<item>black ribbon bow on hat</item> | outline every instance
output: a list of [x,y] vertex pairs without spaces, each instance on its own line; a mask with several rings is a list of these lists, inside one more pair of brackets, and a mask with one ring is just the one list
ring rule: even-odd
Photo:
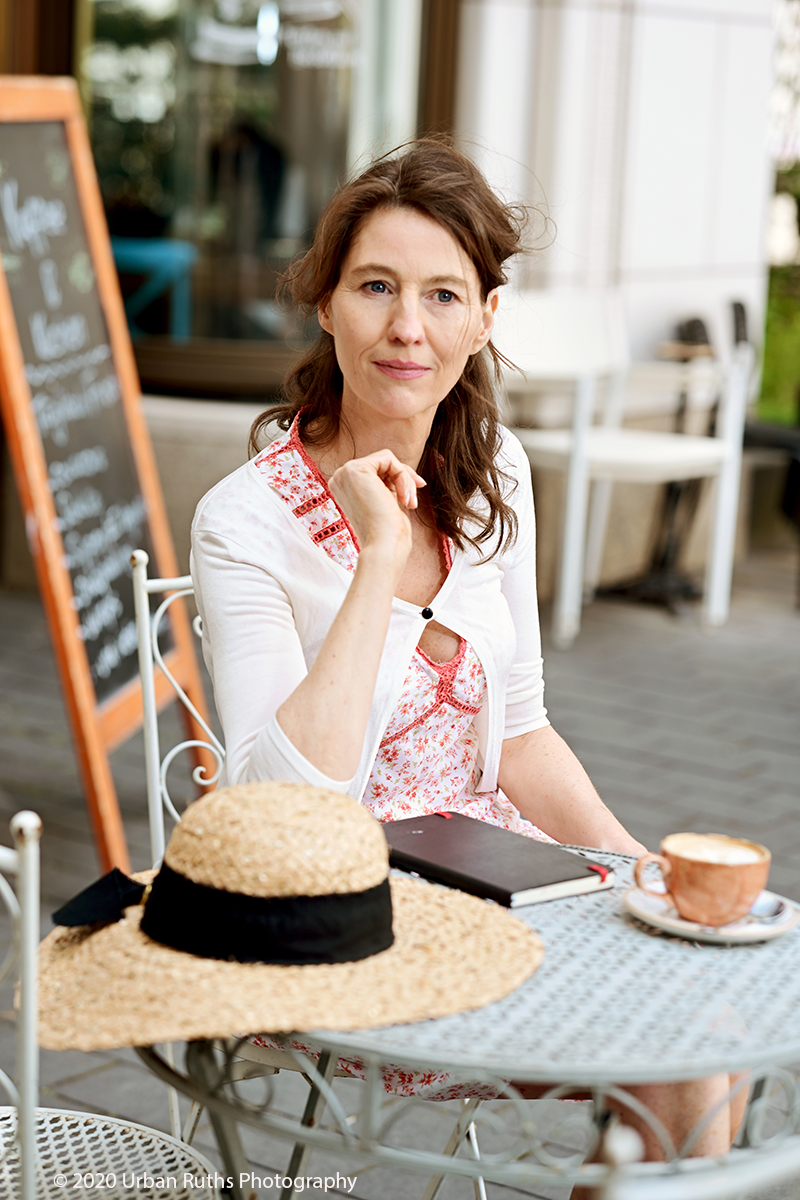
[[132,880],[115,866],[110,872],[68,901],[52,915],[53,924],[61,926],[77,926],[98,922],[120,921],[124,908],[140,903],[147,886]]
[[116,868],[80,893],[52,915],[55,925],[74,926],[121,921],[124,908],[146,901],[140,928],[146,936],[171,948],[205,958],[284,965],[304,965],[360,961],[393,945],[391,892],[388,878],[367,890],[323,895],[257,896],[235,893],[198,883],[163,864],[151,885],[141,885]]

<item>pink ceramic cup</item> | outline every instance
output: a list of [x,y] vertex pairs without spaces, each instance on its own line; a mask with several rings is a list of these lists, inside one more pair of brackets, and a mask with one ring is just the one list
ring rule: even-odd
[[[770,851],[762,845],[751,841],[719,834],[677,833],[665,837],[661,844],[661,854],[648,853],[637,861],[634,872],[636,883],[641,890],[668,900],[685,920],[713,927],[725,925],[742,918],[750,909],[767,881],[771,859]],[[660,866],[667,892],[657,892],[648,886],[643,874],[644,866],[653,861]]]

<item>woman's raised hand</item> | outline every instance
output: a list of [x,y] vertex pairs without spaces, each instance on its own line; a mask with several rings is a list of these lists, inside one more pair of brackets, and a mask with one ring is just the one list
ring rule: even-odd
[[417,507],[417,491],[426,481],[386,449],[345,463],[329,479],[329,489],[357,535],[361,550],[355,572],[339,610],[307,675],[277,710],[278,725],[301,754],[329,779],[347,781],[356,771],[361,756],[395,591],[411,550],[412,536],[409,511]]
[[399,574],[405,564],[411,549],[411,530],[408,511],[418,507],[417,490],[425,485],[425,480],[387,449],[362,457],[349,460],[330,477],[329,486],[332,494],[354,528],[362,551],[368,547],[380,547],[392,557]]

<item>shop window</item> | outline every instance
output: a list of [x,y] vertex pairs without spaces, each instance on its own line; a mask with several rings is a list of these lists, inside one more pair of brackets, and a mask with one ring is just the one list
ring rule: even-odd
[[319,214],[354,160],[380,145],[386,148],[415,134],[418,79],[420,3],[414,0],[92,0],[92,25],[79,52],[79,75],[89,117],[92,144],[141,375],[150,390],[225,395],[270,393],[282,374],[287,358],[311,331],[276,301],[276,282],[289,260],[309,244]]

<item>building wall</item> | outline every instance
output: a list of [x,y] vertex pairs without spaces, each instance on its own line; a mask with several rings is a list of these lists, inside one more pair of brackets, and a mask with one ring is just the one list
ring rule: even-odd
[[724,354],[731,338],[730,300],[745,301],[754,338],[760,341],[766,289],[765,226],[772,176],[766,133],[773,51],[772,0],[482,0],[463,0],[455,128],[475,143],[477,156],[497,187],[545,208],[555,227],[555,240],[539,252],[522,281],[534,286],[620,286],[626,296],[633,357],[645,360],[683,317],[698,315],[706,319],[719,352]]

